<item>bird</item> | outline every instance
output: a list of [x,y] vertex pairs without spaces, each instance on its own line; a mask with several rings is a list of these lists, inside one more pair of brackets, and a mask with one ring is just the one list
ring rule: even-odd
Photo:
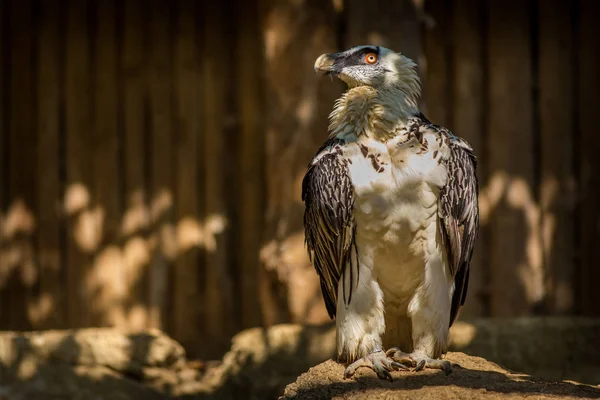
[[477,160],[471,145],[445,127],[431,123],[419,109],[421,86],[416,63],[405,55],[381,46],[361,45],[336,53],[323,54],[316,59],[314,70],[319,75],[328,75],[345,83],[346,89],[336,101],[329,116],[328,137],[309,163],[302,181],[305,241],[309,256],[319,277],[321,290],[329,317],[335,318],[338,361],[346,363],[344,378],[351,378],[359,368],[371,368],[379,378],[392,380],[391,372],[399,370],[419,371],[428,368],[452,372],[452,364],[444,358],[448,348],[449,330],[466,298],[471,260],[479,228]]

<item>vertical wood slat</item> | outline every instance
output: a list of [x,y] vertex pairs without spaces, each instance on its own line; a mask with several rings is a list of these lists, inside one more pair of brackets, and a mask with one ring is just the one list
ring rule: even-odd
[[61,228],[63,221],[61,217],[61,185],[59,173],[60,165],[60,107],[61,89],[60,85],[61,51],[60,23],[61,13],[58,0],[41,2],[39,13],[40,19],[37,52],[37,84],[38,116],[37,120],[38,140],[38,158],[37,173],[38,199],[37,203],[38,217],[37,229],[38,233],[37,249],[40,266],[41,297],[37,309],[37,328],[51,328],[66,327],[65,299],[61,278],[61,269],[66,267],[61,262]]
[[[301,8],[293,0],[281,1],[263,1],[262,31],[265,48],[265,154],[265,245],[261,251],[261,260],[265,266],[261,268],[260,291],[264,323],[271,324],[292,321],[322,322],[328,319],[322,299],[316,273],[308,258],[304,245],[302,218],[304,206],[301,200],[301,180],[305,173],[308,162],[327,137],[327,117],[342,89],[342,84],[316,77],[312,67],[319,54],[336,51],[336,23],[339,18],[331,2],[312,0],[304,2]],[[284,275],[287,281],[280,282]]]
[[[5,106],[6,86],[8,71],[4,68],[8,57],[6,57],[7,51],[5,43],[6,37],[5,33],[7,17],[7,10],[6,1],[0,3],[0,243],[3,239],[3,232],[5,211],[5,200],[7,177],[7,173],[5,165],[8,133],[6,129],[6,115]],[[0,251],[0,261],[4,261],[4,253]]]
[[598,172],[598,162],[600,151],[600,138],[598,134],[597,123],[598,112],[597,89],[600,85],[600,80],[598,74],[600,70],[600,56],[598,50],[597,42],[600,35],[600,25],[597,20],[600,16],[600,4],[593,0],[581,0],[579,7],[578,63],[578,101],[579,149],[580,159],[579,164],[580,178],[580,222],[581,274],[579,278],[581,286],[580,296],[581,312],[587,315],[600,315],[600,291],[596,285],[600,280],[600,271],[597,260],[598,256],[598,244],[600,240],[600,211],[598,207],[598,199],[600,195],[600,176]]
[[151,148],[151,219],[154,250],[150,266],[150,326],[161,327],[166,323],[168,274],[176,252],[174,240],[173,223],[173,185],[172,106],[172,80],[171,13],[170,1],[162,0],[155,0],[147,4],[150,9],[149,27],[150,53],[148,81],[150,102]]
[[[483,47],[484,49],[484,8],[482,2],[478,0],[454,0],[452,19],[450,32],[446,32],[451,38],[453,44],[452,53],[452,74],[449,78],[453,83],[453,89],[448,105],[450,116],[446,119],[452,122],[451,129],[453,133],[463,138],[469,142],[479,160],[478,173],[481,188],[485,183],[484,129],[485,101]],[[463,318],[483,317],[487,312],[486,301],[487,291],[488,264],[485,259],[487,252],[486,244],[487,228],[486,220],[481,218],[480,231],[472,259],[471,265],[467,300],[460,312]],[[431,118],[435,122],[434,116],[445,114],[433,108]],[[428,105],[434,99],[428,97]],[[433,60],[429,59],[428,63],[430,67]]]
[[530,17],[527,2],[513,0],[504,2],[494,1],[489,3],[489,109],[489,149],[487,153],[490,173],[489,184],[498,190],[498,203],[491,206],[490,234],[491,303],[491,313],[496,316],[515,316],[529,314],[535,301],[542,300],[541,251],[538,234],[537,207],[535,202],[534,151],[533,123],[532,118]]
[[239,160],[237,174],[240,183],[239,210],[240,219],[239,230],[240,241],[238,243],[240,256],[238,261],[241,284],[240,292],[242,303],[242,328],[249,328],[261,325],[260,305],[258,293],[258,285],[260,273],[259,249],[261,245],[264,219],[263,200],[264,184],[262,162],[264,158],[264,150],[262,116],[263,116],[262,67],[260,54],[262,50],[260,38],[258,9],[256,5],[243,0],[238,0],[236,5],[239,29],[237,39],[237,96],[240,124]]
[[[0,265],[8,266],[9,260],[9,254],[6,248],[8,245],[8,240],[6,228],[8,205],[9,199],[8,186],[10,169],[9,171],[8,153],[10,145],[9,139],[10,137],[8,117],[10,114],[9,101],[10,89],[10,70],[9,59],[10,48],[8,41],[10,36],[9,29],[10,13],[9,2],[5,1],[0,2],[0,134],[0,242],[4,246],[0,252]],[[10,293],[8,289],[8,283],[6,278],[7,272],[0,269],[2,273],[2,281],[0,281],[0,315],[5,316],[9,315],[10,305]],[[6,330],[10,328],[10,319],[3,316],[0,320],[0,329]]]
[[10,132],[10,148],[9,157],[10,169],[9,190],[11,206],[9,212],[16,218],[12,237],[18,256],[15,267],[11,272],[10,321],[14,329],[29,329],[31,325],[29,314],[30,307],[35,300],[33,296],[33,285],[38,283],[39,273],[34,262],[34,238],[36,206],[36,183],[35,176],[37,161],[34,156],[37,143],[35,124],[35,110],[32,115],[31,104],[35,104],[34,80],[33,25],[31,3],[12,2],[10,23],[11,57],[11,68],[10,91],[11,95]]
[[67,247],[67,269],[68,325],[72,327],[89,326],[89,292],[84,289],[91,264],[91,252],[96,248],[96,231],[94,214],[90,210],[92,194],[92,154],[90,121],[91,114],[90,93],[91,85],[89,52],[90,42],[88,14],[89,5],[87,0],[69,0],[66,6],[67,18],[65,77],[66,123],[66,155],[67,181],[65,189],[65,210],[69,216]]
[[230,182],[226,182],[226,164],[232,162],[233,155],[228,154],[227,137],[231,123],[232,113],[227,95],[234,88],[230,78],[234,73],[231,52],[224,52],[223,49],[233,48],[231,26],[227,26],[228,17],[225,12],[232,4],[231,0],[219,3],[211,2],[205,6],[204,55],[204,110],[206,117],[203,134],[204,186],[205,239],[206,253],[205,261],[206,271],[205,327],[208,341],[216,346],[206,354],[213,355],[225,349],[229,343],[228,337],[233,333],[233,318],[226,316],[231,315],[233,294],[231,278],[228,274],[228,265],[231,259],[230,249],[227,248],[231,219],[227,209],[226,190]]
[[[422,53],[421,44],[421,29],[420,22],[417,16],[419,12],[416,8],[416,2],[407,0],[379,0],[367,2],[360,0],[348,0],[345,4],[348,29],[344,46],[347,48],[358,45],[370,44],[381,45],[402,53],[417,62]],[[439,3],[439,0],[431,3]]]
[[572,310],[574,300],[573,296],[574,270],[574,215],[573,136],[571,132],[574,125],[573,108],[573,65],[574,53],[572,48],[571,3],[560,0],[539,0],[537,4],[539,12],[539,67],[540,135],[541,177],[539,191],[542,214],[542,226],[547,293],[546,312],[563,313]]
[[125,285],[125,275],[122,267],[120,246],[116,242],[118,234],[121,210],[120,205],[120,177],[118,152],[119,138],[117,115],[117,63],[116,8],[115,0],[94,2],[96,19],[94,24],[95,28],[93,92],[94,100],[94,128],[92,132],[93,150],[93,189],[94,199],[101,214],[97,227],[98,245],[95,254],[88,289],[93,296],[90,305],[91,323],[95,326],[125,326],[123,302],[128,291]]
[[201,231],[197,185],[201,184],[198,175],[197,163],[201,162],[197,154],[202,111],[200,109],[199,98],[202,91],[198,49],[195,42],[195,29],[197,10],[193,7],[197,4],[184,1],[178,1],[174,48],[174,66],[176,117],[175,147],[177,172],[176,182],[177,237],[179,252],[174,268],[172,287],[173,307],[173,325],[171,329],[174,338],[182,343],[190,354],[198,354],[201,343],[198,339],[199,315],[198,308],[203,306],[203,300],[199,298],[198,287],[199,264],[200,254],[198,248],[200,244]]
[[[450,104],[450,99],[454,77],[450,75],[452,58],[451,57],[452,34],[457,34],[452,30],[458,27],[453,25],[452,14],[453,2],[449,0],[425,1],[425,11],[431,18],[433,22],[432,26],[428,26],[423,39],[424,57],[426,68],[420,68],[423,85],[424,114],[434,123],[445,126],[452,130],[455,127],[450,125],[452,115]],[[464,12],[469,10],[460,10]],[[454,15],[458,15],[458,11]]]
[[144,102],[146,91],[144,80],[145,61],[144,56],[144,36],[143,17],[147,13],[140,8],[145,7],[140,0],[129,0],[122,3],[123,11],[123,42],[121,52],[123,111],[123,161],[124,197],[126,201],[121,230],[124,239],[123,252],[123,265],[126,283],[130,296],[126,303],[128,314],[128,326],[133,329],[141,329],[148,326],[148,301],[150,248],[147,238],[147,231],[149,222],[146,178],[148,161],[146,128],[144,122]]

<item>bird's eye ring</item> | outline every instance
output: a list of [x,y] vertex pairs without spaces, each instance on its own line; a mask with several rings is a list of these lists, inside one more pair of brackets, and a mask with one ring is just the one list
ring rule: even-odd
[[374,53],[370,53],[365,56],[365,61],[370,64],[373,64],[377,62],[377,55]]

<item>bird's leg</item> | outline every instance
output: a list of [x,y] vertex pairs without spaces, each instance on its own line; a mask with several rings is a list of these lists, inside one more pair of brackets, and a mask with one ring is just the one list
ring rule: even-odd
[[407,367],[387,357],[386,353],[381,350],[379,350],[368,354],[365,356],[350,364],[344,371],[344,378],[350,378],[355,374],[356,370],[362,367],[366,367],[371,369],[376,373],[379,378],[384,379],[393,380],[390,372],[396,370],[407,369]]
[[424,368],[437,369],[444,371],[446,375],[450,374],[452,371],[452,367],[450,362],[446,360],[431,358],[424,354],[423,352],[415,351],[411,353],[405,353],[396,348],[390,348],[386,353],[386,355],[396,362],[415,367],[415,373],[424,369]]

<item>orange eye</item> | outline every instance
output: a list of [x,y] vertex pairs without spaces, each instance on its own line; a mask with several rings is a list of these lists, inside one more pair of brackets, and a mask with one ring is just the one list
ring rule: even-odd
[[365,61],[370,64],[373,64],[377,62],[377,55],[373,53],[370,53],[365,56]]

